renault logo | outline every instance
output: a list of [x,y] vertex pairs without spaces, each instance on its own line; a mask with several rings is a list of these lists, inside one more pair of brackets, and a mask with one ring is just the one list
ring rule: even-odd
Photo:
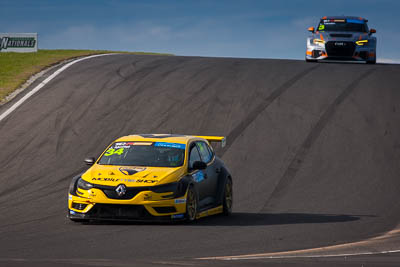
[[119,197],[124,196],[122,195],[126,195],[125,194],[127,190],[126,191],[126,186],[124,184],[120,184],[120,186],[119,184],[115,190]]

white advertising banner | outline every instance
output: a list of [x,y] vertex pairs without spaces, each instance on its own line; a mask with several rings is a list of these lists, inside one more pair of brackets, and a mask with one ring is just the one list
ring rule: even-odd
[[0,33],[0,52],[37,52],[37,33]]

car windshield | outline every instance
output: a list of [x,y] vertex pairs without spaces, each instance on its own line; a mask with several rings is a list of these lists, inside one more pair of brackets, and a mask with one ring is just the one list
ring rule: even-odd
[[107,149],[98,162],[101,165],[112,165],[135,166],[160,167],[177,167],[183,165],[186,145],[185,144],[162,142],[115,142]]
[[339,20],[335,19],[337,20],[321,20],[319,25],[318,27],[318,31],[328,31],[347,32],[367,32],[368,28],[365,22],[361,20]]

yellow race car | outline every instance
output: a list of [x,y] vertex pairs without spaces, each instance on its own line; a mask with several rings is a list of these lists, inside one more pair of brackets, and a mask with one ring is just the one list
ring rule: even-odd
[[86,164],[92,165],[87,171],[73,178],[69,188],[68,203],[68,219],[81,222],[91,220],[185,220],[192,221],[205,216],[221,213],[228,215],[232,212],[232,177],[222,161],[215,154],[209,142],[220,142],[223,148],[226,141],[225,137],[209,136],[195,136],[164,134],[144,134],[124,136],[114,141],[101,155],[98,159],[92,158],[85,159]]

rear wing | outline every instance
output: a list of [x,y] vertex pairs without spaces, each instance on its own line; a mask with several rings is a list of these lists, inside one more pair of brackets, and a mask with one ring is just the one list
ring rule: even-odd
[[226,137],[220,136],[195,136],[197,137],[205,139],[209,142],[211,143],[212,142],[219,142],[221,143],[221,147],[225,147],[226,143]]

